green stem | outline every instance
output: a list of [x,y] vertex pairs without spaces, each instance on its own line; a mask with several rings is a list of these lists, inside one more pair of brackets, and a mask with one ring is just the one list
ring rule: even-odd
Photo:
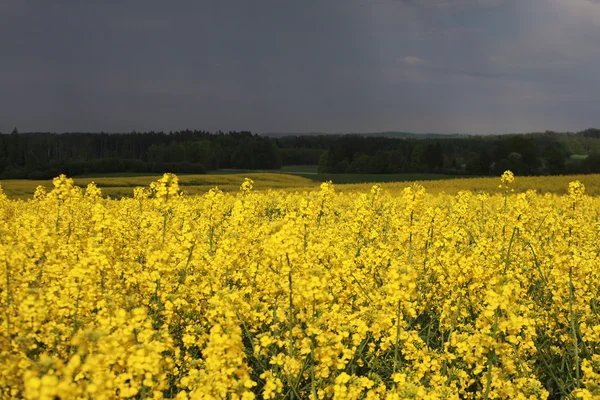
[[57,218],[55,224],[55,230],[57,234],[59,231],[60,213],[61,204],[60,199],[57,205]]
[[486,377],[486,388],[484,398],[486,400],[489,398],[490,388],[491,390],[492,372],[493,364],[492,360],[493,356],[491,350],[488,354],[488,365]]
[[546,287],[548,285],[546,277],[544,275],[542,269],[541,271],[541,266],[539,262],[536,254],[531,243],[528,241],[524,242],[528,245],[531,251],[534,258],[534,262],[537,268],[543,283]]
[[397,367],[399,362],[399,347],[400,325],[400,313],[401,303],[399,299],[398,301],[397,309],[396,322],[396,335],[394,353],[394,362],[393,371],[394,375],[397,371]]
[[[487,368],[488,366],[486,377],[486,389],[484,398],[487,400],[489,398],[489,394],[491,387],[492,379],[493,359],[495,355],[495,349],[490,349],[488,353],[488,357]],[[495,320],[494,324],[492,328],[492,336],[494,340],[494,343],[496,343],[497,337],[497,330],[499,322],[499,318],[500,308],[498,307],[495,312]],[[504,290],[504,284],[501,289]]]
[[254,341],[252,335],[240,313],[236,306],[232,302],[232,306],[236,314],[242,325],[243,331],[248,339],[250,343],[252,351],[252,353],[255,357],[259,365],[262,369],[264,371],[268,370],[267,369],[266,365],[261,361],[259,355],[257,354],[256,353]]
[[513,230],[509,243],[505,260],[505,267],[503,272],[503,276],[505,276],[510,263],[510,254],[516,232],[518,229],[516,226]]
[[575,320],[576,318],[573,311],[573,304],[575,299],[573,282],[572,275],[572,266],[569,270],[569,282],[570,288],[569,304],[570,322],[574,345],[575,365],[576,384],[576,388],[580,388],[580,364],[578,344],[578,340]]

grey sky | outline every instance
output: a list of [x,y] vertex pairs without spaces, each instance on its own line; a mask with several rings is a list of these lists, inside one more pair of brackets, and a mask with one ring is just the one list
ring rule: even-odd
[[571,131],[600,126],[600,0],[289,0],[102,1],[0,0],[0,132],[10,132],[15,125],[22,131],[109,131],[198,129],[249,130],[256,132],[359,132],[384,131],[499,133],[553,129]]

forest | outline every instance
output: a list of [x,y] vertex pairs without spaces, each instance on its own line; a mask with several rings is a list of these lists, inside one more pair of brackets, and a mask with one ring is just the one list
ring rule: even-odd
[[439,173],[457,175],[498,175],[503,171],[509,169],[520,175],[557,175],[571,173],[600,173],[600,129],[589,129],[576,133],[560,133],[548,131],[541,133],[480,136],[435,135],[419,137],[415,135],[398,138],[387,135],[333,134],[280,136],[276,137],[254,134],[248,131],[212,132],[197,130],[186,130],[171,132],[89,133],[55,133],[43,132],[21,133],[15,128],[11,134],[0,134],[0,179],[49,179],[62,173],[72,176],[87,174],[120,173],[203,173],[220,169],[275,170],[284,165],[317,165],[320,173]]

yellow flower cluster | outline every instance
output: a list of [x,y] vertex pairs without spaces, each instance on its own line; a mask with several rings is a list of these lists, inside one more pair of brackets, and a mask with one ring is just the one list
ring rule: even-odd
[[238,193],[226,194],[216,188],[201,196],[182,196],[176,175],[167,174],[148,188],[135,188],[133,198],[106,199],[93,183],[83,191],[64,175],[55,179],[52,191],[39,188],[31,200],[10,200],[0,193],[0,398],[56,399],[173,398],[182,399],[491,399],[600,398],[600,199],[586,195],[582,183],[572,182],[567,195],[527,193],[509,194],[515,177],[508,170],[501,178],[502,193],[485,194],[462,191],[455,195],[429,195],[423,187],[415,184],[393,194],[377,186],[364,193],[338,193],[330,182],[311,192],[252,191],[253,181],[246,179]]
[[501,177],[501,184],[503,187],[507,187],[514,182],[515,178],[513,173],[509,170],[508,170],[504,172]]

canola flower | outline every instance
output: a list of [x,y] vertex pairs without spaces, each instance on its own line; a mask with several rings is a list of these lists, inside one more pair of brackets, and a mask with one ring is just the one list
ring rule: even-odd
[[253,191],[253,181],[246,179],[237,194],[225,194],[216,188],[201,196],[182,196],[176,175],[168,174],[147,188],[135,188],[133,198],[105,199],[93,182],[83,191],[64,175],[55,179],[51,192],[39,187],[31,200],[10,200],[0,192],[0,398],[57,399],[171,398],[182,399],[491,399],[600,398],[600,199],[586,195],[582,182],[571,182],[567,195],[510,192],[515,176],[509,171],[502,175],[499,193],[458,192],[457,196],[428,194],[422,186],[413,185],[393,194],[376,185],[364,193],[338,193],[330,182],[311,192]]

